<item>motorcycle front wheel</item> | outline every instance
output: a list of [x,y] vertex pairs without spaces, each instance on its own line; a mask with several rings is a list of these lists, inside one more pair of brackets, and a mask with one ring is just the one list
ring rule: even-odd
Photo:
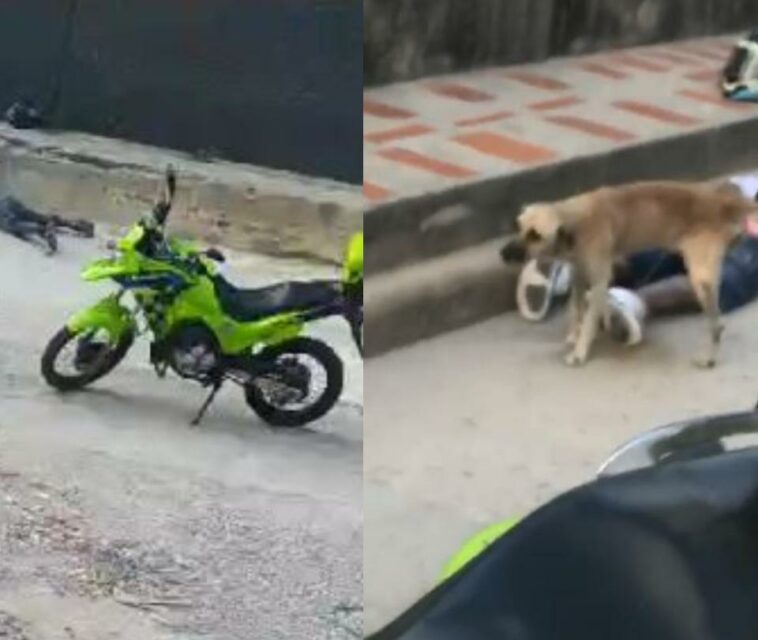
[[343,362],[330,346],[321,341],[305,337],[300,337],[262,350],[253,357],[257,360],[262,358],[269,372],[256,378],[245,387],[246,400],[251,409],[263,420],[272,426],[290,428],[301,427],[322,417],[335,405],[342,392],[344,381]]
[[[63,392],[79,390],[110,373],[123,359],[133,343],[134,335],[131,331],[126,332],[116,344],[111,344],[107,338],[94,331],[76,334],[71,332],[67,327],[63,327],[54,336],[47,345],[41,360],[41,374],[49,385]],[[64,364],[72,365],[69,370],[64,370]],[[66,363],[62,362],[66,356],[72,361]]]

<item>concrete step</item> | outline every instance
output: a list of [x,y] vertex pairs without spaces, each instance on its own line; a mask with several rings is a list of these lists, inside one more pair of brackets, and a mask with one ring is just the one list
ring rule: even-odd
[[754,117],[721,124],[691,132],[652,140],[637,145],[601,151],[593,155],[572,157],[562,162],[538,167],[416,197],[404,199],[369,209],[364,215],[364,228],[367,242],[366,259],[367,271],[372,274],[405,266],[441,256],[510,232],[514,229],[515,218],[524,204],[563,198],[596,187],[648,179],[704,179],[754,166],[758,161],[758,106]]
[[371,90],[366,93],[365,195],[370,205],[364,216],[369,299],[367,352],[375,354],[513,309],[513,279],[498,261],[497,250],[504,236],[513,231],[515,218],[525,203],[559,199],[597,187],[647,179],[706,179],[755,167],[758,163],[758,105],[733,103],[720,96],[718,74],[735,36],[682,42],[585,57],[551,60],[541,64],[485,70]]
[[503,242],[498,240],[471,247],[400,269],[370,275],[366,281],[366,307],[365,328],[367,357],[375,356],[391,350],[513,309],[515,305],[515,287],[517,271],[504,265],[498,254]]
[[[469,187],[468,201],[490,202],[489,206],[476,208],[457,202],[442,208],[442,212],[462,212],[458,215],[450,215],[437,227],[430,226],[421,235],[399,234],[394,237],[389,233],[372,235],[371,215],[366,218],[368,278],[367,283],[367,354],[371,356],[486,319],[514,308],[515,271],[505,268],[499,258],[504,236],[513,231],[513,218],[518,209],[494,206],[498,196],[509,198],[516,192],[527,201],[555,198],[569,185],[577,191],[597,186],[647,178],[706,179],[755,167],[758,161],[758,118],[601,155],[568,161],[559,168],[535,170],[539,175],[515,178],[504,177],[500,184],[487,184]],[[393,250],[393,260],[404,260],[403,266],[388,270],[384,251]],[[467,247],[471,237],[489,240]],[[452,194],[438,194],[439,199]]]
[[561,198],[597,186],[647,178],[701,178],[752,162],[756,157],[755,135],[758,130],[758,106],[725,101],[717,90],[718,73],[736,36],[682,42],[584,57],[556,59],[541,64],[496,68],[385,87],[365,92],[364,193],[369,204],[364,223],[368,246],[366,260],[369,273],[393,269],[483,242],[507,230],[522,205],[536,200]]

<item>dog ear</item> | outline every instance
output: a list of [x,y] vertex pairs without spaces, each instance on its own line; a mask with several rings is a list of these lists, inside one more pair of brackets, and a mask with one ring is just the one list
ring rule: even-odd
[[564,226],[560,226],[557,231],[555,243],[556,249],[560,251],[570,251],[574,249],[576,243],[575,234]]

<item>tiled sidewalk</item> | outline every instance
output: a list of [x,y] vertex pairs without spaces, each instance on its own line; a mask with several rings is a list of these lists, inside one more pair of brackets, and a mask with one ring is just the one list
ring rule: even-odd
[[460,184],[578,156],[598,154],[616,147],[632,145],[701,128],[710,128],[734,121],[758,117],[758,105],[739,104],[723,100],[717,86],[717,77],[738,35],[731,35],[569,58],[553,59],[539,64],[494,68],[366,90],[364,97],[364,194],[369,206],[444,189]]

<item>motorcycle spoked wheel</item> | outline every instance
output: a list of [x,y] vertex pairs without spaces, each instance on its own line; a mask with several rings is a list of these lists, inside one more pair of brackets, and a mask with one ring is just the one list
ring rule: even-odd
[[[66,326],[54,335],[47,346],[41,360],[41,373],[49,385],[63,392],[79,390],[110,373],[123,359],[133,343],[134,335],[131,331],[125,333],[115,345],[111,345],[107,340],[99,338],[96,332],[89,332],[77,334],[71,332]],[[60,367],[61,357],[69,348],[73,348],[73,373],[64,372]]]
[[256,378],[245,386],[245,394],[248,405],[259,417],[272,426],[290,428],[301,427],[322,417],[335,405],[342,392],[344,381],[343,363],[334,350],[322,341],[303,336],[262,350],[253,357],[257,360],[262,359],[274,365],[272,371]]

